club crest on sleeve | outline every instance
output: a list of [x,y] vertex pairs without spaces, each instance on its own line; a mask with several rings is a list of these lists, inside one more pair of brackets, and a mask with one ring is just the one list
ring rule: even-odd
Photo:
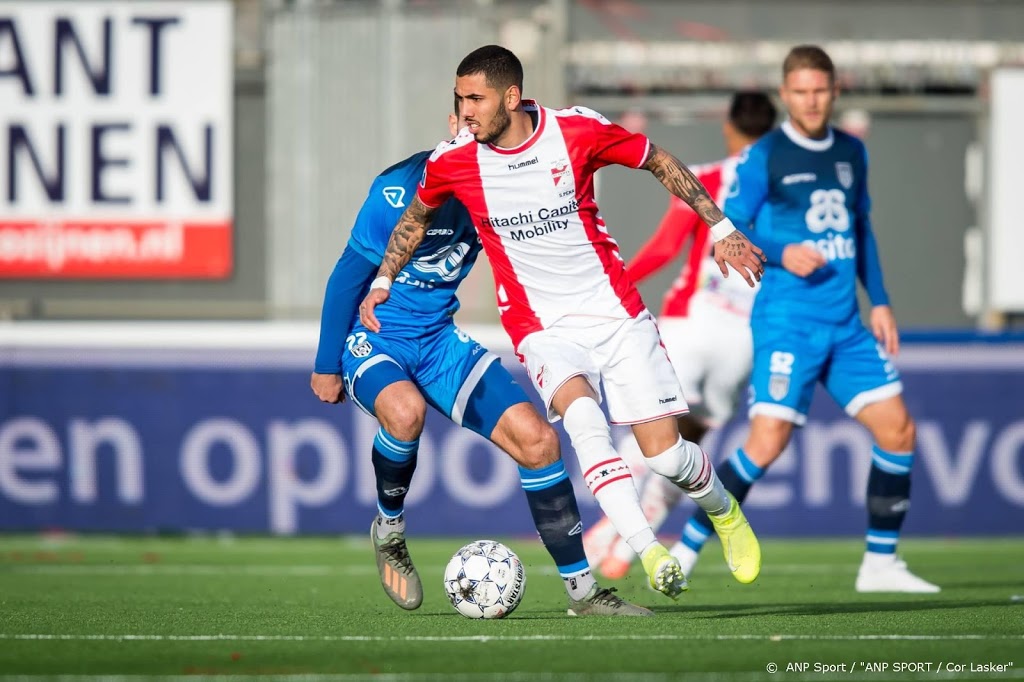
[[382,189],[382,193],[389,205],[395,208],[401,208],[405,207],[404,199],[405,193],[405,188],[400,186],[390,186]]

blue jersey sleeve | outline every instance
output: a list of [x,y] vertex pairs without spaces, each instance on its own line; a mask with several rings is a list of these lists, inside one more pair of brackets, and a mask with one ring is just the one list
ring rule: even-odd
[[354,322],[358,304],[365,295],[379,266],[379,261],[368,260],[354,245],[354,240],[350,240],[349,244],[338,261],[328,281],[321,316],[319,343],[314,368],[315,372],[323,374],[340,374],[344,343]]
[[873,231],[870,218],[871,202],[867,184],[868,166],[866,148],[862,146],[864,176],[861,184],[862,190],[857,200],[855,228],[858,247],[857,274],[867,293],[872,305],[889,305],[889,298],[885,288],[877,243]]
[[391,187],[384,187],[379,178],[371,187],[367,198],[363,204],[352,228],[349,246],[369,261],[379,263],[382,259],[393,229],[404,210],[404,203],[400,209],[389,205],[384,198],[386,191],[397,191],[401,188]]
[[784,244],[772,240],[769,235],[755,234],[753,227],[759,213],[768,196],[769,190],[768,162],[769,147],[766,140],[752,145],[743,151],[736,169],[736,175],[724,204],[723,213],[756,245],[762,249],[771,264],[780,265]]

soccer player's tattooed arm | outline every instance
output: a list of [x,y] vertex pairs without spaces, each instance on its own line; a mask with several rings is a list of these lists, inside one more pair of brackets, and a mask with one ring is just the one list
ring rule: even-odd
[[724,216],[699,180],[686,166],[670,153],[651,143],[648,157],[643,167],[651,172],[665,186],[667,190],[688,204],[706,224],[713,225],[723,220]]
[[[708,226],[716,226],[726,221],[725,216],[697,178],[686,166],[670,153],[651,143],[648,157],[643,167],[651,172],[671,193],[687,203]],[[726,264],[731,265],[752,287],[763,273],[764,256],[760,249],[749,241],[739,230],[734,229],[715,242],[714,257],[725,277],[729,274]]]
[[434,213],[435,209],[424,205],[415,194],[413,200],[402,215],[392,232],[375,280],[359,308],[361,322],[372,332],[379,332],[380,324],[374,313],[375,307],[389,299],[390,285],[409,261],[424,237]]

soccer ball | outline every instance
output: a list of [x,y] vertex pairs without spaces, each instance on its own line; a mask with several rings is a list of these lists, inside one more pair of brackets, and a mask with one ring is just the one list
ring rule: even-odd
[[444,575],[445,590],[454,608],[463,616],[474,619],[493,619],[502,618],[513,612],[519,604],[525,591],[526,579],[523,564],[513,551],[501,543],[490,540],[477,540],[462,547],[453,556],[446,567]]

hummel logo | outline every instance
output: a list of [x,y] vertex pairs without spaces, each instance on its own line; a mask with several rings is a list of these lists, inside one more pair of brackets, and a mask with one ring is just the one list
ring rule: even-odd
[[578,522],[568,533],[569,536],[578,535],[582,532],[582,522]]

